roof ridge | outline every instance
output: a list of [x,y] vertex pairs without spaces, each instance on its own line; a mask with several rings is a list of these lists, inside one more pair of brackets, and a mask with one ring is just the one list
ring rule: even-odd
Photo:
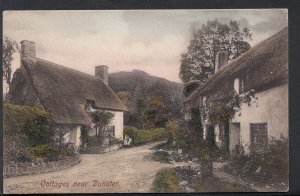
[[36,58],[37,60],[38,61],[50,64],[52,66],[58,67],[65,70],[74,72],[75,73],[80,74],[82,76],[96,80],[102,83],[102,85],[104,85],[116,100],[117,101],[120,103],[125,111],[127,110],[127,108],[124,104],[116,94],[109,86],[110,85],[105,84],[103,80],[96,76],[94,76],[90,74],[85,73],[65,66],[54,63],[50,61],[45,60],[40,58]]
[[67,67],[56,63],[54,63],[50,61],[39,58],[36,58],[37,60],[48,63],[54,66],[60,67],[60,68],[75,72],[76,72],[83,75],[94,78],[94,79],[98,79],[102,81],[103,82],[101,79],[95,76],[81,71]]
[[[269,46],[274,40],[275,39],[283,33],[288,30],[287,27],[285,27],[279,31],[268,38],[260,42],[254,46],[252,47],[247,51],[242,54],[237,58],[233,59],[230,63],[228,63],[224,66],[223,66],[210,78],[201,86],[200,86],[187,97],[186,100],[187,101],[197,94],[200,90],[204,88],[212,81],[216,78],[220,76],[223,76],[226,71],[226,67],[227,68],[231,71],[233,71],[237,69],[242,63],[238,63],[240,64],[238,66],[234,66],[240,59],[246,55],[250,55],[254,52],[258,52],[255,50],[261,50],[261,47],[264,46]],[[246,56],[246,60],[248,58],[250,58]],[[229,67],[232,65],[233,67]],[[231,68],[232,70],[229,69]]]

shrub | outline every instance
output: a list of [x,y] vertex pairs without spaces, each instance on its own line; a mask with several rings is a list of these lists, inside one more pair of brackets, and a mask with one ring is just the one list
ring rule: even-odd
[[167,135],[167,143],[166,145],[172,148],[175,148],[177,146],[178,134],[179,128],[175,121],[168,121],[165,126],[166,127]]
[[34,147],[32,147],[28,149],[28,153],[34,157],[35,158],[42,158],[46,156],[50,150],[50,147],[48,145],[44,145],[40,144],[42,145],[38,145]]
[[161,140],[166,138],[166,133],[164,128],[160,128],[148,130],[139,130],[133,127],[125,127],[124,130],[124,136],[127,135],[131,138],[132,138],[132,144],[135,145],[139,145],[144,144],[148,142]]
[[50,116],[38,116],[34,119],[26,121],[23,128],[21,133],[24,137],[23,142],[27,143],[28,146],[33,146],[45,144],[52,144],[55,142],[54,139],[55,134],[54,129],[52,129],[53,124],[52,123],[49,117]]
[[170,163],[170,160],[169,155],[167,151],[157,151],[152,154],[152,158],[155,162],[156,161],[163,163]]
[[74,150],[66,145],[59,146],[51,145],[38,145],[34,147],[29,147],[26,151],[26,152],[22,154],[19,158],[21,162],[36,161],[54,161],[75,155]]
[[123,136],[124,134],[123,139],[125,136],[126,135],[127,135],[131,138],[136,138],[137,133],[138,129],[132,126],[126,126],[124,127]]
[[235,150],[231,154],[228,165],[224,169],[234,174],[244,177],[248,178],[257,182],[267,183],[270,182],[283,182],[288,183],[288,140],[285,138],[276,139],[274,138],[270,138],[268,147],[265,151],[259,152],[253,151],[246,155],[242,146],[236,146]]
[[53,122],[52,122],[50,113],[39,107],[34,107],[26,106],[4,103],[3,108],[3,129],[4,153],[10,157],[6,162],[13,161],[28,160],[31,158],[26,155],[25,149],[34,147],[37,149],[32,149],[32,151],[39,149],[41,147],[36,147],[40,145],[45,145],[54,143],[54,131],[52,128]]
[[52,119],[50,114],[42,108],[38,107],[25,106],[6,103],[4,105],[3,117],[4,123],[3,125],[4,129],[3,139],[4,143],[4,153],[10,157],[5,162],[5,164],[11,161],[20,162],[25,162],[41,160],[57,160],[61,158],[74,155],[74,152],[72,148],[68,148],[68,146],[59,146],[55,138],[56,133],[54,127],[54,123]]
[[246,185],[224,181],[220,180],[220,179],[213,176],[204,178],[200,176],[198,176],[195,180],[193,184],[192,183],[192,188],[193,188],[198,192],[254,192],[255,190]]
[[163,169],[157,173],[154,180],[153,185],[152,191],[155,192],[163,193],[170,192],[178,192],[180,191],[179,182],[179,177],[173,169]]
[[96,136],[87,136],[86,141],[87,147],[97,147],[102,146],[103,142],[103,138],[95,135]]
[[20,133],[25,125],[28,121],[32,121],[42,117],[46,118],[50,118],[50,113],[49,113],[42,108],[38,107],[25,106],[6,103],[4,103],[3,106],[3,122],[4,134],[7,135],[12,135]]
[[120,144],[124,141],[118,139],[114,137],[112,137],[111,139],[110,137],[109,144],[111,145],[116,144]]

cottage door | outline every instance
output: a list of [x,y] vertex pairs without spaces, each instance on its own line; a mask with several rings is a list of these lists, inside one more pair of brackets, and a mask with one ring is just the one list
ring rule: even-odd
[[231,152],[235,147],[236,145],[240,145],[240,123],[231,123],[230,125],[229,142],[229,148]]

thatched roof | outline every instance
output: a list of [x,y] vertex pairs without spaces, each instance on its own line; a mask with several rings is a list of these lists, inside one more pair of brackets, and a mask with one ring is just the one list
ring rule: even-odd
[[264,41],[253,47],[239,57],[223,67],[217,72],[204,84],[195,90],[185,101],[186,104],[193,105],[199,103],[199,98],[201,95],[208,96],[210,100],[214,100],[221,99],[227,96],[229,92],[233,89],[233,82],[236,77],[246,77],[245,86],[245,90],[253,89],[257,92],[288,82],[288,31],[287,27]]
[[[22,61],[26,71],[26,75],[28,76],[36,94],[42,106],[52,114],[55,121],[62,124],[90,124],[91,121],[86,112],[85,109],[86,100],[94,100],[96,107],[104,109],[120,111],[127,111],[126,107],[114,93],[102,80],[97,77],[87,74],[62,66],[37,58],[33,61],[26,61],[26,58]],[[12,88],[11,91],[15,91]]]

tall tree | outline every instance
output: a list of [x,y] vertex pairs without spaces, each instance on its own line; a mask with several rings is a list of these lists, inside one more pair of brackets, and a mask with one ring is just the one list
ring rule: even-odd
[[17,42],[6,36],[5,35],[3,41],[2,45],[3,49],[2,50],[2,58],[3,74],[3,78],[6,82],[8,86],[10,86],[12,74],[12,66],[13,56],[15,52],[19,51],[19,47]]
[[228,55],[228,60],[230,61],[236,58],[246,51],[250,49],[250,44],[246,40],[252,40],[252,35],[249,29],[245,28],[241,30],[237,21],[230,21],[229,24],[224,24],[216,20],[211,21],[207,21],[207,24],[202,25],[202,27],[196,30],[194,27],[193,32],[193,36],[188,47],[188,51],[181,55],[181,63],[179,76],[185,85],[185,95],[187,96],[196,88],[200,85],[204,84],[213,74],[215,69],[216,63],[216,56],[219,51],[226,51]]

